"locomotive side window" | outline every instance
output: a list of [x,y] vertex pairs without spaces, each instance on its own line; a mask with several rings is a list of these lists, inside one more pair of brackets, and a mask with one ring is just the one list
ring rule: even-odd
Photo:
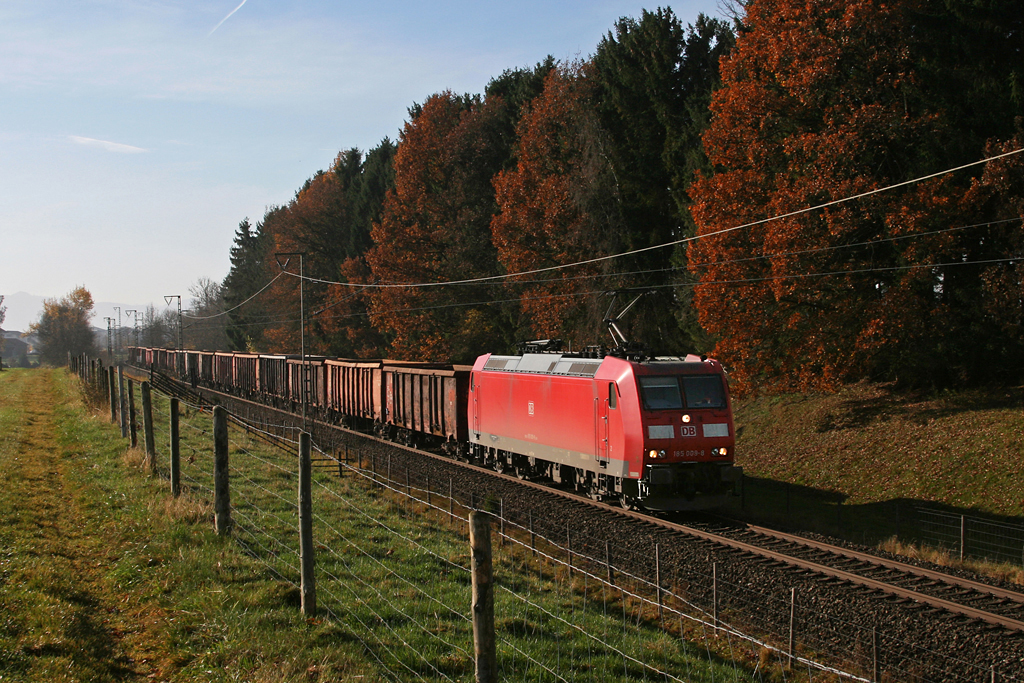
[[684,391],[686,399],[686,405],[687,409],[704,408],[726,408],[726,400],[720,376],[715,375],[703,375],[699,376],[682,377]]
[[608,387],[608,394],[609,408],[613,409],[617,409],[617,395],[616,386],[614,382],[609,382]]
[[638,379],[645,408],[649,410],[681,409],[683,406],[679,383],[677,377],[639,377]]

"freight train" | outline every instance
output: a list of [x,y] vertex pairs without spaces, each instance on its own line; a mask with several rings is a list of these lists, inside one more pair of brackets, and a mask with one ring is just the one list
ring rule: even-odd
[[695,355],[651,358],[600,353],[524,352],[518,355],[481,355],[472,366],[431,363],[180,350],[134,347],[129,350],[131,363],[200,386],[286,409],[303,409],[316,419],[366,431],[407,445],[434,449],[458,459],[533,480],[551,480],[597,499],[617,501],[625,508],[670,511],[703,509],[723,505],[728,495],[738,493],[743,470],[735,465],[735,432],[725,372],[718,361]]

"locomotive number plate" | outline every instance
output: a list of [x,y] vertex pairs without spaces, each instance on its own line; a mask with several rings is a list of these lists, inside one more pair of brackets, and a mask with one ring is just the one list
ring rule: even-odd
[[697,429],[696,425],[682,425],[680,428],[680,437],[697,437]]

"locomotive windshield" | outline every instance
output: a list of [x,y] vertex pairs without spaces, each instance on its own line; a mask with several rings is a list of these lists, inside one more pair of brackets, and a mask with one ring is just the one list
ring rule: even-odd
[[677,377],[639,377],[639,382],[645,408],[651,410],[682,409],[682,398]]
[[725,395],[720,377],[716,375],[699,375],[695,376],[640,377],[638,378],[644,405],[647,410],[679,410],[685,408],[689,409],[712,408],[726,408]]
[[718,375],[703,375],[699,376],[688,376],[682,378],[687,408],[726,408],[726,401],[721,379]]

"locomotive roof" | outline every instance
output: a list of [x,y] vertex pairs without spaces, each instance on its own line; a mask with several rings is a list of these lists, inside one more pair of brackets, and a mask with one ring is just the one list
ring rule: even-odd
[[[559,375],[594,378],[605,359],[585,358],[570,354],[546,353],[528,354],[520,356],[511,356],[491,355],[482,369],[488,371]],[[632,365],[654,369],[662,368],[679,370],[687,366],[691,370],[704,369],[704,363],[698,356],[690,355],[685,357],[659,357],[643,363],[631,363]]]
[[593,378],[604,359],[585,359],[561,354],[543,353],[541,354],[525,354],[521,356],[502,356],[492,355],[484,365],[484,370],[509,372],[563,375]]

